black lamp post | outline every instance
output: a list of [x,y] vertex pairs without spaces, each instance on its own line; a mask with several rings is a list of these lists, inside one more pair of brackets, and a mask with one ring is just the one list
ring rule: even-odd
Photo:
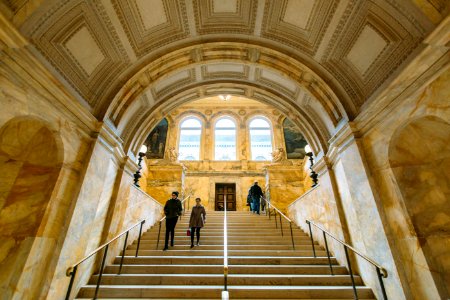
[[313,154],[309,145],[308,144],[305,148],[306,156],[308,156],[309,157],[310,165],[309,169],[311,170],[310,177],[312,179],[313,183],[314,184],[310,187],[314,187],[317,186],[318,182],[318,175],[313,169],[314,162],[313,158]]
[[138,154],[138,168],[135,174],[134,175],[134,182],[135,186],[140,188],[139,181],[139,180],[142,176],[140,172],[142,168],[142,163],[143,157],[144,157],[147,150],[147,148],[144,144],[140,149],[140,151]]

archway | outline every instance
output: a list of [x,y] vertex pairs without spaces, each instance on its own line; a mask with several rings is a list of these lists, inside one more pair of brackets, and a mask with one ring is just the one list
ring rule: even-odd
[[[0,130],[0,182],[2,182],[0,189],[0,270],[1,294],[9,299],[15,296],[19,298],[28,298],[27,292],[34,292],[33,288],[40,287],[45,277],[44,275],[49,265],[50,255],[38,256],[31,254],[33,248],[40,247],[46,247],[43,234],[47,208],[60,171],[63,159],[62,150],[62,142],[41,120],[33,118],[15,118],[6,123]],[[21,295],[16,295],[17,291],[20,291]],[[40,253],[49,253],[49,251],[43,251]]]
[[450,246],[450,175],[448,171],[450,167],[450,124],[436,117],[424,117],[413,121],[397,131],[390,144],[389,155],[390,164],[397,182],[398,187],[402,195],[406,209],[412,223],[411,238],[417,238],[418,243],[417,248],[422,250],[429,270],[442,297],[450,295],[450,254],[448,250]]

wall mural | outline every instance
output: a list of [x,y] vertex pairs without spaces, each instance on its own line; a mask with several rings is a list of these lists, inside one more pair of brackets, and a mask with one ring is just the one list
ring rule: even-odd
[[286,118],[283,122],[283,128],[286,150],[288,160],[289,159],[303,159],[305,156],[305,147],[308,143],[307,142],[298,128],[293,122]]
[[163,159],[164,157],[166,141],[168,128],[168,121],[164,118],[151,132],[148,136],[144,143],[148,147],[146,155],[146,159]]

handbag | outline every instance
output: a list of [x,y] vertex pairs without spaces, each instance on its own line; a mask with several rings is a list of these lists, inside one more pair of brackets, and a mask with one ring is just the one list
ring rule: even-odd
[[191,229],[187,229],[187,233],[186,231],[187,236],[191,236]]

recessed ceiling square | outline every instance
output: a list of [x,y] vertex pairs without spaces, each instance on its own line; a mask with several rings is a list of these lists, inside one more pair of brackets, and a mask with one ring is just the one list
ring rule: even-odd
[[287,4],[283,19],[284,22],[289,23],[299,28],[306,29],[313,8],[316,1],[314,0],[289,0]]
[[83,27],[75,33],[65,44],[65,46],[88,75],[91,75],[95,69],[105,58],[105,57],[93,37],[89,31],[86,27]]

